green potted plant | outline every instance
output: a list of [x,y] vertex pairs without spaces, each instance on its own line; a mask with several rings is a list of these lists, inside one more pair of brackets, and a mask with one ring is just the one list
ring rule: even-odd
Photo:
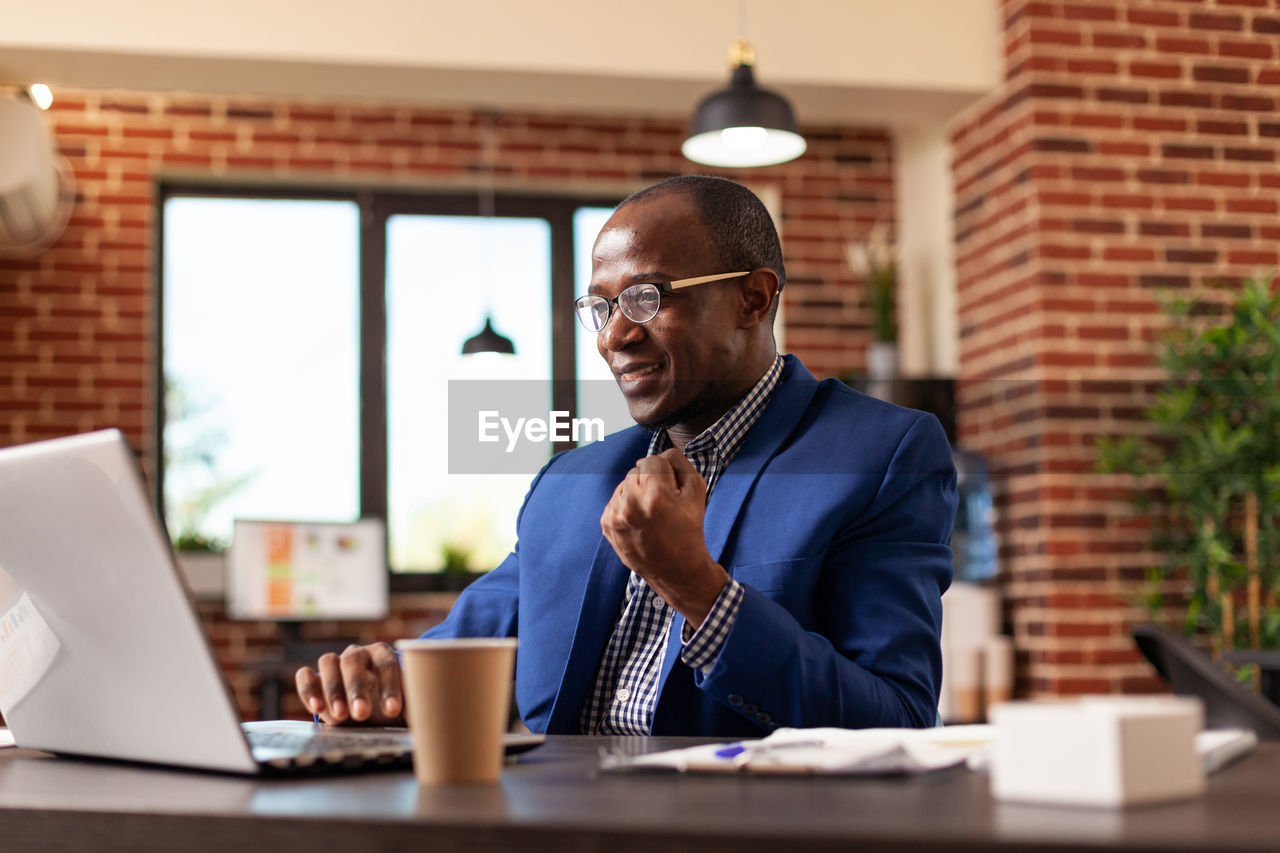
[[882,223],[873,226],[863,239],[846,243],[846,260],[852,272],[866,283],[869,290],[869,301],[873,319],[875,338],[867,353],[867,372],[870,379],[880,381],[893,379],[898,371],[897,327],[895,311],[897,280],[897,268],[895,247],[890,241],[888,226]]
[[215,507],[239,491],[253,479],[253,474],[230,476],[219,469],[218,459],[227,441],[225,433],[207,420],[212,405],[198,401],[179,381],[166,377],[164,388],[165,421],[164,468],[171,476],[165,492],[165,512],[178,562],[192,592],[198,596],[219,597],[224,589],[224,556],[229,543],[208,532],[208,517]]
[[1146,416],[1150,434],[1099,441],[1099,470],[1137,476],[1136,507],[1151,520],[1154,548],[1164,556],[1163,564],[1151,568],[1147,605],[1158,618],[1165,610],[1164,590],[1170,580],[1185,578],[1188,590],[1184,628],[1189,635],[1206,635],[1214,655],[1236,647],[1280,648],[1280,608],[1277,604],[1277,587],[1280,582],[1280,537],[1277,530],[1277,510],[1280,506],[1280,297],[1271,282],[1260,279],[1244,283],[1216,319],[1207,313],[1208,302],[1177,299],[1165,306],[1172,328],[1160,343],[1159,360],[1167,376]]

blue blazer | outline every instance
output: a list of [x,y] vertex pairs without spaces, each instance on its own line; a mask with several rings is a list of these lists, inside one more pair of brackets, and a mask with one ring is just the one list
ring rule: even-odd
[[[706,677],[679,660],[682,616],[674,615],[651,731],[655,735],[759,736],[779,726],[933,726],[940,678],[941,595],[951,581],[952,560],[949,542],[957,504],[956,477],[946,436],[935,417],[870,398],[834,380],[817,381],[794,356],[789,356],[774,397],[712,492],[705,515],[705,540],[711,556],[745,587],[745,598],[719,658]],[[535,478],[517,520],[517,546],[502,564],[463,591],[447,620],[424,637],[519,636],[515,697],[523,719],[533,732],[575,733],[609,638],[618,620],[629,573],[601,533],[600,516],[618,482],[648,450],[649,433],[637,426],[553,458]]]

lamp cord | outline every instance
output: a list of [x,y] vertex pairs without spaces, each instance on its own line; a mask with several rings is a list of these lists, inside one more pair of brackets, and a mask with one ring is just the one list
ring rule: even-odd
[[493,313],[494,300],[491,261],[493,254],[493,229],[496,210],[496,178],[495,174],[496,160],[498,111],[487,110],[483,112],[484,122],[481,131],[481,178],[478,191],[478,212],[483,230],[482,239],[484,246],[484,280],[486,328]]
[[483,219],[492,220],[495,215],[495,198],[496,194],[495,177],[497,138],[496,124],[497,120],[497,112],[487,112],[482,133],[481,157],[482,177],[478,203],[478,212]]

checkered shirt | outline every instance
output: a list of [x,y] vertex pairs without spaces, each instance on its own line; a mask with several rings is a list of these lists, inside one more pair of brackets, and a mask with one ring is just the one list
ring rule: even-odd
[[[585,734],[645,735],[650,733],[662,665],[675,611],[635,573],[631,572],[620,617],[606,648],[591,693],[581,712],[580,729]],[[749,430],[759,419],[777,387],[784,362],[780,355],[753,388],[714,424],[687,444],[683,453],[706,481],[708,500],[720,476],[737,454]],[[743,600],[742,585],[729,579],[702,625],[694,629],[685,622],[680,659],[688,666],[708,674],[717,659]],[[651,440],[647,455],[656,455],[673,446],[665,430],[658,430]]]

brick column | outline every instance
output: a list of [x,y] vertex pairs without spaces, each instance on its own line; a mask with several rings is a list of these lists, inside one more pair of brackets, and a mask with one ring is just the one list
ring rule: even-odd
[[1002,89],[963,116],[953,129],[960,344],[960,431],[962,442],[989,455],[996,477],[1002,566],[1019,655],[1021,693],[1140,692],[1160,686],[1129,640],[1130,625],[1146,616],[1137,601],[1147,566],[1154,564],[1143,520],[1132,516],[1121,480],[1093,474],[1096,436],[1136,431],[1159,372],[1153,361],[1153,341],[1162,323],[1157,296],[1212,282],[1231,283],[1279,260],[1280,154],[1280,10],[1274,0],[1096,0],[1080,2],[1004,0],[1007,76]]

